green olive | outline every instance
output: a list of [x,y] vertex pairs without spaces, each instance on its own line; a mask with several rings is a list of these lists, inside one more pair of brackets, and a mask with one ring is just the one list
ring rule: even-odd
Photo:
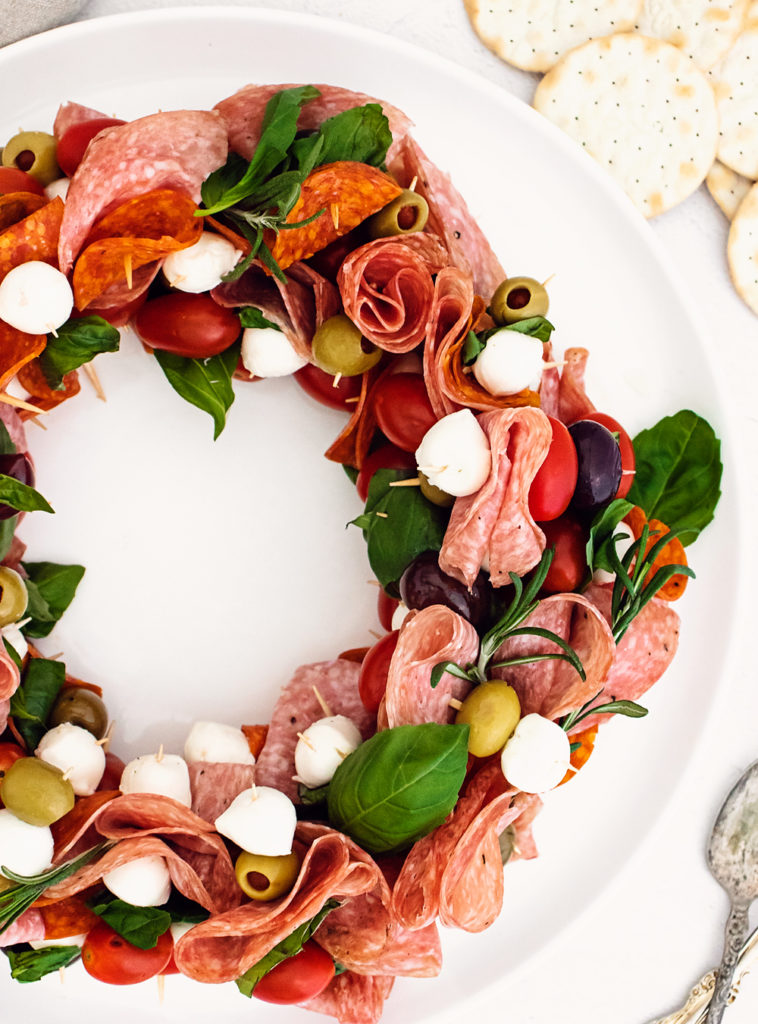
[[411,190],[404,189],[401,194],[367,220],[367,226],[370,237],[374,239],[385,237],[404,235],[422,231],[428,220],[429,210],[427,202],[422,196]]
[[381,359],[382,351],[362,337],[361,332],[345,314],[337,314],[324,322],[315,332],[312,345],[313,356],[317,366],[326,373],[348,377],[362,374],[375,365]]
[[17,134],[7,143],[2,152],[2,165],[8,167],[15,167],[29,174],[44,186],[61,177],[62,173],[56,161],[56,141],[53,135],[38,131],[25,131]]
[[282,896],[291,890],[298,876],[300,865],[299,857],[295,852],[282,856],[267,856],[241,852],[235,864],[235,874],[240,888],[253,900],[267,902]]
[[514,731],[520,719],[520,702],[515,690],[504,680],[490,680],[475,687],[464,701],[456,716],[456,724],[470,724],[468,749],[471,754],[478,757],[487,757],[501,749]]
[[36,826],[48,826],[62,817],[73,808],[75,800],[72,785],[58,768],[35,757],[27,757],[18,759],[6,769],[0,787],[0,798],[7,809],[23,821]]
[[443,490],[430,483],[429,479],[423,472],[419,471],[418,475],[420,483],[420,489],[422,494],[433,504],[439,507],[446,508],[452,507],[456,498]]
[[23,616],[28,604],[28,594],[25,582],[18,572],[6,566],[0,566],[0,628],[16,622]]
[[499,285],[492,297],[488,311],[495,323],[502,326],[539,316],[546,316],[549,306],[549,299],[545,287],[534,279],[522,276],[507,279]]
[[106,707],[101,698],[88,689],[76,687],[64,687],[54,704],[47,721],[48,727],[52,728],[65,722],[85,729],[97,739],[102,739],[108,728],[108,715]]

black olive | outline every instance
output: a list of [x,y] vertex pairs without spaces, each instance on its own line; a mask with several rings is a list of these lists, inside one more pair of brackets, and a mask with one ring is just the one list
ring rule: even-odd
[[599,423],[589,420],[579,420],[568,428],[576,448],[578,460],[578,474],[576,487],[569,508],[581,513],[592,513],[613,499],[617,492],[621,481],[622,467],[619,444],[609,430]]
[[418,610],[437,604],[449,607],[480,629],[485,625],[489,617],[492,593],[492,588],[486,573],[481,570],[469,591],[465,585],[442,571],[438,563],[438,551],[427,551],[416,557],[405,570],[399,581],[399,588],[403,603],[410,609]]

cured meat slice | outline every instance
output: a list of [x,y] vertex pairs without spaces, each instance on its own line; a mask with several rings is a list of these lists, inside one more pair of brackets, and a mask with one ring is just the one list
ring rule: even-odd
[[[21,367],[17,374],[18,383],[27,390],[29,401],[42,410],[49,411],[79,393],[80,389],[78,371],[74,370],[64,375],[61,390],[51,389],[39,364],[39,359],[35,358]],[[21,414],[21,418],[25,419],[35,414],[25,409]]]
[[44,922],[44,936],[45,940],[64,938],[88,933],[101,920],[90,909],[84,899],[78,896],[72,896],[67,899],[61,900],[39,908]]
[[13,408],[4,403],[0,403],[0,418],[18,452],[23,453],[28,452],[28,446],[24,424],[19,415]]
[[57,197],[0,233],[0,279],[4,278],[9,271],[25,262],[42,261],[55,265],[58,244],[64,212],[64,202]]
[[285,897],[266,903],[249,903],[198,924],[179,941],[174,950],[175,961],[181,973],[201,982],[218,983],[235,980],[244,973],[301,924],[313,918],[331,897],[339,901],[358,896],[374,888],[379,869],[353,857],[347,838],[332,830],[316,837],[311,843],[298,829],[294,848],[302,858],[301,869],[294,887]]
[[[47,336],[43,334],[39,335],[33,335],[20,331],[3,321],[0,321],[0,391],[4,391],[21,368],[41,354],[47,343]],[[4,403],[2,408],[9,408]]]
[[475,660],[479,647],[479,637],[472,624],[446,606],[434,605],[420,611],[403,626],[390,664],[384,702],[384,712],[388,727],[429,722],[447,723],[453,720],[454,712],[450,705],[450,698],[463,699],[472,687],[469,682],[445,673],[436,688],[431,687],[431,672],[437,663],[450,660],[465,666]]
[[374,718],[365,708],[358,693],[359,664],[337,658],[336,660],[305,665],[298,668],[274,707],[266,741],[255,766],[256,784],[278,788],[293,800],[298,802],[298,785],[293,779],[295,773],[294,753],[299,733],[325,715],[317,696],[316,690],[334,714],[342,714],[353,721],[365,740],[374,732]]
[[[582,595],[569,593],[553,595],[541,601],[536,610],[521,625],[525,628],[531,626],[550,630],[566,641],[574,650],[582,663],[586,676],[584,681],[569,663],[556,659],[496,669],[494,674],[507,680],[518,693],[522,715],[537,713],[551,719],[557,719],[588,702],[602,690],[614,661],[616,649],[611,631],[605,619],[592,602]],[[494,657],[495,662],[537,653],[560,653],[554,643],[540,637],[527,635],[511,638],[502,645]]]
[[590,414],[595,411],[595,407],[586,394],[584,380],[589,351],[583,348],[576,347],[567,349],[564,355],[565,365],[562,370],[558,390],[558,399],[557,416],[567,425]]
[[455,411],[460,406],[446,394],[444,367],[447,353],[452,345],[466,337],[472,325],[474,297],[473,284],[469,275],[454,266],[441,269],[435,281],[434,299],[426,329],[426,343],[424,348],[423,365],[424,378],[431,405],[436,416],[440,418]]
[[10,656],[3,645],[0,649],[0,700],[5,700],[10,698],[16,691],[20,683],[20,671],[14,660]]
[[38,210],[48,204],[48,199],[35,193],[21,192],[12,192],[0,196],[0,233],[11,227]]
[[55,854],[53,863],[58,864],[74,858],[97,844],[101,837],[95,830],[94,825],[106,804],[119,796],[119,791],[99,791],[91,795],[78,798],[70,811],[51,826],[55,842]]
[[510,584],[510,571],[521,576],[538,563],[545,545],[544,535],[532,518],[528,506],[528,495],[531,484],[548,451],[553,436],[549,421],[539,409],[526,407],[493,411],[479,416],[479,424],[488,436],[492,453],[492,467],[489,477],[480,490],[469,496],[456,499],[440,553],[439,562],[441,570],[471,587],[485,557],[489,556],[491,582],[495,587]]
[[29,908],[4,930],[0,934],[0,948],[45,938],[45,924],[41,912],[35,908]]
[[338,274],[338,284],[345,312],[359,328],[364,336],[379,347],[394,353],[407,352],[419,345],[425,337],[433,305],[435,289],[432,275],[437,273],[448,263],[447,254],[436,235],[417,233],[409,236],[377,239],[354,250],[344,261]]
[[188,194],[195,202],[200,199],[200,184],[215,169],[224,163],[227,155],[227,141],[223,123],[217,112],[181,110],[152,114],[123,125],[103,130],[89,145],[70,185],[66,200],[58,252],[60,269],[67,274],[94,222],[128,199],[156,189],[171,189]]
[[254,765],[202,762],[198,762],[188,765],[192,798],[192,811],[199,817],[210,823],[214,822],[229,806],[236,797],[245,790],[250,788],[254,782],[255,770]]
[[384,1004],[394,984],[394,977],[361,975],[348,971],[335,977],[323,992],[303,1005],[305,1009],[334,1017],[341,1024],[378,1024],[383,1012]]
[[0,699],[0,734],[4,731],[7,725],[10,708],[10,703],[9,699]]
[[72,101],[68,101],[59,107],[53,125],[53,134],[59,141],[69,128],[84,122],[96,119],[108,118],[110,115],[97,110]]

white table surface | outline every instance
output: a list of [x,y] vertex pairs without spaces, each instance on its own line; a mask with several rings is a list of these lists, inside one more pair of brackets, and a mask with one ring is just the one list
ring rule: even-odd
[[[680,1005],[693,983],[720,958],[721,932],[727,909],[726,898],[707,872],[703,853],[707,835],[724,795],[747,764],[758,758],[758,690],[752,665],[750,607],[745,607],[738,629],[736,669],[745,673],[738,707],[718,707],[705,739],[664,816],[603,896],[533,960],[467,1005],[463,1012],[484,1021],[499,1019],[524,1024],[641,1024]],[[689,287],[693,306],[703,321],[705,335],[721,359],[738,429],[747,528],[758,507],[758,413],[754,409],[758,367],[758,320],[742,303],[730,285],[724,253],[728,224],[703,186],[691,199],[654,221],[654,228]],[[461,0],[270,0],[244,0],[237,5],[301,11],[353,22],[418,44],[474,70],[529,103],[538,77],[506,66],[487,50],[471,31]],[[125,11],[180,5],[167,0],[90,0],[82,9],[78,20]],[[727,1024],[754,1022],[758,1011],[758,979],[747,980],[739,1000],[726,1013]],[[445,1020],[461,1019],[461,1008],[452,1008]],[[756,564],[754,551],[745,551],[747,564]]]

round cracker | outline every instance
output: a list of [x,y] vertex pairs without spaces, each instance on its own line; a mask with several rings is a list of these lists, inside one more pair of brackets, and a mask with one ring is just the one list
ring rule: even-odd
[[554,0],[463,0],[474,30],[487,47],[508,63],[525,70],[544,71],[549,69],[568,51],[594,38],[632,29],[638,17],[643,0],[563,0],[559,4]]
[[732,220],[740,204],[752,187],[754,182],[740,175],[717,160],[708,173],[706,180],[708,190],[727,218]]
[[758,314],[758,185],[754,185],[741,204],[732,222],[729,233],[727,250],[730,273],[736,290],[751,309]]
[[689,56],[703,70],[707,70],[725,55],[736,39],[746,20],[750,0],[644,0],[642,10],[636,26],[637,31],[644,35],[659,38],[676,46]]
[[718,157],[724,164],[746,177],[754,180],[758,178],[758,22],[752,20],[722,61],[714,70],[712,80],[716,96],[721,127],[718,150]]
[[594,40],[570,52],[539,82],[533,106],[564,130],[610,172],[646,217],[655,216],[684,199],[699,186],[714,161],[718,126],[713,92],[702,72],[679,49],[659,40],[627,33]]

